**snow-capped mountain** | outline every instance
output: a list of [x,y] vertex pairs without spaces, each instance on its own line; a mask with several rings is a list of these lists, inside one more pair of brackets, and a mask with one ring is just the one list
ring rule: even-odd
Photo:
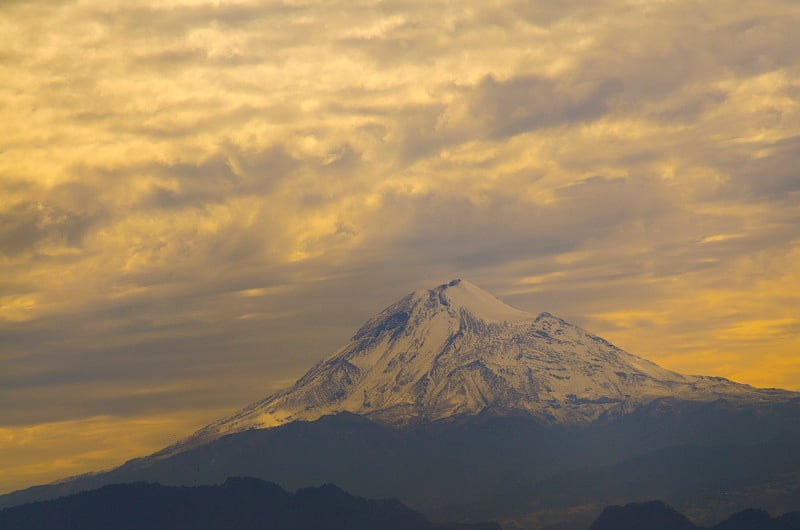
[[161,452],[162,457],[229,434],[255,428],[268,428],[299,420],[312,420],[338,412],[351,412],[384,424],[403,426],[489,411],[501,415],[525,414],[546,422],[586,425],[602,416],[622,415],[656,399],[669,396],[689,401],[711,401],[723,398],[730,401],[752,403],[797,398],[795,393],[755,388],[717,377],[681,375],[619,349],[605,340],[548,313],[532,314],[511,307],[467,281],[456,280],[432,289],[413,292],[364,324],[344,347],[312,368],[289,389],[276,393],[202,429],[184,441]]
[[[547,313],[533,314],[515,309],[468,282],[457,280],[430,290],[413,292],[365,323],[345,346],[312,368],[292,386],[208,426],[179,443],[112,469],[0,496],[0,507],[53,498],[118,482],[151,481],[175,485],[215,484],[233,476],[251,476],[274,481],[290,489],[325,483],[338,484],[359,495],[399,498],[419,509],[458,518],[484,519],[551,509],[557,502],[596,503],[635,498],[640,492],[671,492],[685,499],[685,485],[694,484],[698,491],[738,491],[729,498],[753,499],[753,492],[772,491],[779,502],[794,491],[773,487],[800,469],[795,440],[800,433],[800,393],[771,389],[757,389],[721,378],[681,375],[623,351],[603,339]],[[619,461],[611,475],[630,477],[624,481],[598,482],[597,470]],[[694,474],[703,463],[700,483]],[[671,472],[664,473],[665,457]]]

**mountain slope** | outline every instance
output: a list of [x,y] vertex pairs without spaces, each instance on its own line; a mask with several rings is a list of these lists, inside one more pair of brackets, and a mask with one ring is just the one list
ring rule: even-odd
[[778,513],[800,509],[800,430],[798,434],[781,436],[765,443],[748,444],[728,443],[705,446],[695,445],[674,445],[640,455],[630,456],[612,465],[578,469],[551,477],[532,486],[519,485],[513,492],[504,493],[501,500],[514,505],[517,513],[545,515],[557,510],[566,513],[579,513],[581,508],[591,505],[599,506],[658,498],[663,500],[701,524],[709,525],[734,512],[748,506],[758,506]]
[[[134,460],[113,470],[0,496],[0,507],[47,499],[115,483],[149,481],[175,485],[218,484],[230,476],[248,475],[272,481],[292,490],[313,484],[334,483],[359,496],[395,498],[437,521],[498,520],[547,509],[555,522],[577,505],[601,506],[658,497],[673,502],[690,486],[689,494],[722,492],[737,493],[725,496],[725,514],[754,505],[776,510],[796,509],[780,500],[793,491],[780,483],[782,473],[800,473],[796,438],[788,437],[777,445],[763,445],[764,439],[790,428],[800,434],[800,406],[759,408],[756,415],[720,404],[686,402],[677,407],[645,407],[634,413],[585,426],[546,425],[530,417],[483,414],[396,429],[347,412],[310,422],[294,422],[271,429],[255,429],[230,435],[165,458]],[[674,446],[694,443],[701,438],[707,450],[666,450]],[[741,448],[734,451],[719,451],[719,446],[732,440]],[[719,434],[718,422],[730,426]],[[703,468],[705,455],[715,455]],[[744,443],[756,443],[757,447],[743,447]]]
[[345,410],[394,427],[441,420],[491,410],[498,414],[524,414],[549,423],[585,425],[603,416],[624,414],[664,396],[693,401],[712,401],[720,398],[745,403],[788,401],[798,395],[780,390],[757,389],[716,377],[689,376],[666,370],[651,362],[618,349],[605,340],[548,313],[532,314],[511,307],[467,281],[456,280],[435,288],[413,292],[364,324],[344,347],[309,370],[291,388],[274,394],[198,431],[192,437],[164,451],[162,456],[196,446],[224,435],[253,428],[267,428],[299,420],[307,421]]

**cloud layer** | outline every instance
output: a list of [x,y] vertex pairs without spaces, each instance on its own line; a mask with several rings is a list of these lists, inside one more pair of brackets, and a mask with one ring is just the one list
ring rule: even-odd
[[[464,276],[524,310],[548,310],[584,325],[622,347],[679,371],[720,375],[751,384],[800,389],[800,56],[799,11],[794,0],[758,2],[629,1],[383,2],[132,1],[123,5],[89,0],[34,2],[16,0],[0,5],[0,309],[0,434],[5,441],[0,466],[8,470],[0,489],[7,490],[115,463],[179,437],[159,417],[189,430],[284,385],[345,340],[363,320],[409,291]],[[65,453],[59,439],[78,440]]]

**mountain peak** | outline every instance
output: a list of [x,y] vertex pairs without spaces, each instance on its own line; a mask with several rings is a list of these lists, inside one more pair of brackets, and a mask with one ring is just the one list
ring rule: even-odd
[[416,297],[422,297],[436,295],[440,303],[456,310],[464,310],[481,320],[488,322],[520,322],[534,319],[535,315],[514,308],[500,300],[492,294],[465,280],[458,278],[430,290],[422,290],[414,293]]
[[547,423],[586,424],[599,418],[625,414],[657,399],[668,397],[694,401],[775,399],[765,391],[719,378],[681,375],[624,351],[605,340],[544,311],[536,315],[512,307],[468,281],[456,279],[431,289],[414,291],[366,322],[346,345],[310,369],[292,387],[272,395],[196,432],[194,436],[163,452],[163,456],[235,432],[255,428],[267,428],[299,420],[312,421],[325,415],[348,412],[393,426],[443,420],[485,412],[529,415]]

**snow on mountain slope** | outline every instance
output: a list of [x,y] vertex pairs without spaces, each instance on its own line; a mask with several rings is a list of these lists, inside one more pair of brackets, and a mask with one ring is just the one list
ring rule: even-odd
[[344,347],[309,370],[289,389],[276,393],[198,431],[192,437],[160,453],[166,455],[233,433],[253,428],[267,428],[298,420],[313,420],[327,414],[349,411],[389,425],[400,426],[492,411],[498,414],[526,414],[551,423],[586,424],[608,414],[623,414],[660,397],[670,396],[692,401],[711,401],[721,398],[734,401],[757,402],[796,397],[796,393],[757,389],[721,378],[682,375],[625,352],[601,338],[548,313],[532,314],[511,307],[467,281],[456,280],[435,288],[413,292],[364,324]]

